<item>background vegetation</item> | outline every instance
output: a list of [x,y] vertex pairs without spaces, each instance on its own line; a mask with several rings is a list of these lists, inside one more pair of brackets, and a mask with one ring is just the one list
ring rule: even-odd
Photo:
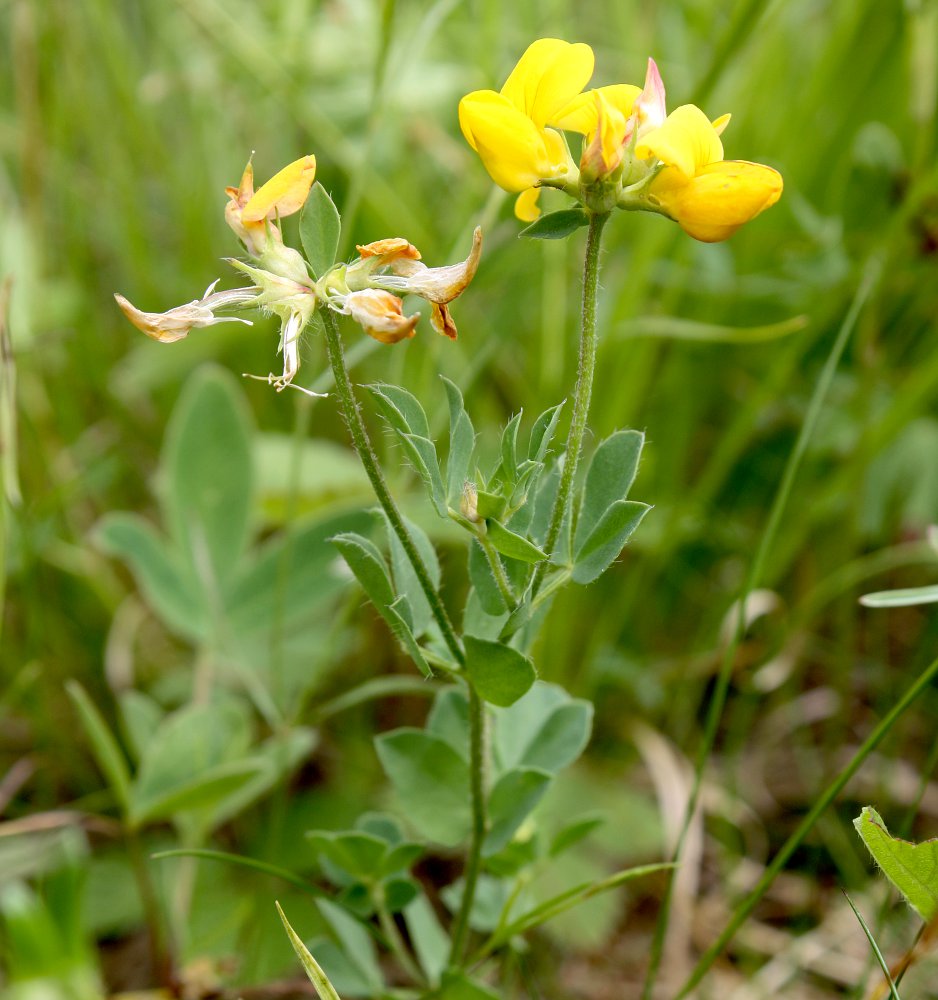
[[[113,990],[152,986],[130,854],[192,842],[193,831],[156,819],[127,842],[64,687],[79,680],[136,756],[126,693],[157,713],[184,703],[207,660],[221,665],[236,701],[234,730],[258,747],[299,723],[310,738],[239,810],[205,819],[205,843],[316,876],[316,856],[303,831],[337,828],[383,796],[371,732],[422,721],[427,698],[410,690],[345,708],[333,700],[368,679],[410,674],[383,624],[327,562],[277,577],[288,593],[247,638],[227,646],[179,626],[108,550],[98,524],[107,513],[132,510],[159,525],[172,459],[170,414],[203,364],[238,374],[276,369],[274,320],[206,329],[170,349],[141,338],[113,306],[114,290],[153,311],[197,297],[239,249],[223,221],[224,185],[235,183],[252,149],[259,178],[309,151],[354,243],[406,235],[432,264],[464,257],[476,222],[487,230],[483,267],[455,308],[461,338],[451,345],[422,325],[414,341],[385,349],[346,329],[357,381],[396,381],[422,399],[441,433],[447,412],[439,372],[458,382],[477,427],[503,423],[523,405],[532,417],[570,392],[574,376],[579,244],[519,242],[518,225],[457,131],[456,102],[469,89],[497,86],[531,39],[552,35],[593,45],[598,83],[641,80],[649,53],[660,64],[672,106],[692,100],[713,116],[732,111],[726,155],[771,163],[786,177],[783,201],[724,245],[701,246],[658,217],[617,217],[607,229],[601,304],[602,345],[591,424],[597,439],[624,425],[646,430],[648,441],[635,495],[656,504],[618,567],[557,603],[536,657],[540,674],[597,703],[593,742],[554,806],[559,815],[599,810],[608,817],[557,874],[572,882],[667,853],[736,598],[824,358],[871,261],[880,267],[808,452],[757,593],[678,894],[672,962],[685,969],[831,777],[937,649],[938,621],[927,609],[869,610],[856,603],[862,592],[934,582],[938,563],[923,538],[938,509],[938,351],[938,171],[935,167],[938,5],[927,0],[713,0],[383,3],[366,0],[6,0],[0,3],[0,273],[14,276],[9,321],[16,361],[20,504],[8,507],[0,663],[0,953],[11,985],[38,975]],[[927,692],[814,831],[709,981],[715,996],[862,996],[869,948],[837,887],[853,892],[871,924],[888,915],[850,820],[872,801],[894,831],[929,838],[938,828],[938,788],[931,783],[938,695]],[[310,934],[317,919],[313,905],[271,877],[219,862],[146,861],[196,992],[222,981],[249,997],[297,972],[272,899]],[[332,402],[240,385],[253,444],[255,541],[275,554],[372,504]],[[604,998],[639,984],[661,886],[652,879],[548,926],[564,945],[521,962],[518,995]],[[464,572],[390,439],[379,434],[406,510],[438,543],[458,608]],[[893,958],[911,945],[915,923],[905,909],[890,910],[879,940]],[[314,333],[304,343],[301,383],[312,386],[327,367]],[[910,997],[928,994],[926,964],[906,980]],[[227,438],[206,413],[206,448]],[[431,885],[449,861],[420,874]]]

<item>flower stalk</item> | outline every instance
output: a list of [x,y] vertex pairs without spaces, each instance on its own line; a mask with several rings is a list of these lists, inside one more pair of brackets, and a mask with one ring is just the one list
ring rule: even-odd
[[536,596],[556,547],[567,511],[584,438],[590,405],[598,339],[596,324],[600,248],[603,229],[610,214],[591,214],[584,261],[582,306],[578,372],[571,423],[566,443],[565,459],[557,494],[552,511],[546,539],[543,547],[549,558],[538,565],[531,586],[531,597]]

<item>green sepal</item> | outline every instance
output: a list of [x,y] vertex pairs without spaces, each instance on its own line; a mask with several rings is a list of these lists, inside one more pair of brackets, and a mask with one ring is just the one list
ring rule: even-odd
[[566,238],[582,227],[588,226],[590,219],[588,214],[580,207],[557,211],[544,215],[519,233],[519,238],[546,239],[561,239]]

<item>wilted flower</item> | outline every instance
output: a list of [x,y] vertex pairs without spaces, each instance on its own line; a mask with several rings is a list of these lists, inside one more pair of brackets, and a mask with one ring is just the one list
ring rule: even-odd
[[163,343],[171,343],[185,338],[193,328],[205,327],[228,321],[235,321],[250,325],[252,321],[234,316],[216,316],[213,310],[227,308],[238,308],[255,302],[259,291],[255,288],[243,288],[214,292],[217,281],[207,288],[202,298],[181,305],[161,313],[152,313],[139,310],[122,295],[115,293],[115,298],[119,306],[131,323],[148,336]]

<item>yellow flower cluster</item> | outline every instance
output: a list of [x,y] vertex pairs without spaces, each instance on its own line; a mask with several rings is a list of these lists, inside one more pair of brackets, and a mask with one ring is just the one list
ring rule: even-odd
[[[724,160],[720,135],[730,120],[727,114],[712,123],[699,108],[686,104],[666,114],[664,85],[654,61],[650,58],[644,87],[622,84],[583,91],[593,73],[594,57],[589,46],[550,38],[537,40],[527,49],[500,91],[478,90],[463,98],[458,108],[461,130],[497,185],[519,194],[515,207],[516,215],[527,222],[539,218],[538,189],[547,186],[565,191],[594,212],[615,209],[655,211],[677,221],[690,236],[705,242],[721,241],[779,199],[783,185],[780,173],[763,164]],[[578,166],[570,153],[564,131],[584,135],[582,155]]]

